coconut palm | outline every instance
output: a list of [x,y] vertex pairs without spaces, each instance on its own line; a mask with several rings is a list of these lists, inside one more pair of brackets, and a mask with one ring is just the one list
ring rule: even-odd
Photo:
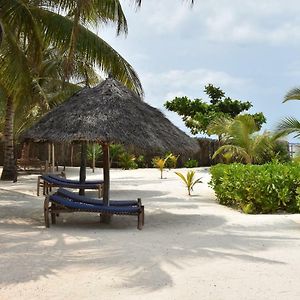
[[[277,126],[276,130],[278,136],[286,136],[290,134],[295,134],[294,138],[299,138],[300,136],[300,123],[296,118],[292,117],[287,117],[281,121]],[[286,94],[283,102],[285,102],[291,100],[300,100],[300,88],[293,88]]]
[[[142,88],[137,75],[129,63],[104,41],[86,27],[98,21],[117,23],[117,32],[127,31],[127,25],[119,1],[75,1],[43,0],[39,1],[29,0],[0,0],[0,18],[5,35],[0,52],[0,86],[6,98],[6,107],[4,133],[4,166],[1,179],[10,180],[14,178],[13,129],[15,108],[22,99],[33,99],[32,94],[39,86],[34,78],[39,75],[41,66],[44,45],[50,45],[62,50],[67,58],[64,65],[64,78],[71,79],[75,68],[74,57],[91,65],[97,64],[103,72],[108,72],[138,93],[142,95]],[[47,108],[45,97],[40,97],[40,104],[43,109]],[[41,88],[38,93],[43,96]],[[68,4],[69,10],[66,10]]]
[[[224,130],[221,141],[224,144],[214,153],[213,158],[221,154],[223,155],[229,153],[234,157],[238,159],[247,163],[258,163],[273,150],[274,143],[274,139],[268,133],[260,134],[262,135],[257,134],[258,129],[254,119],[248,115],[241,115],[233,119],[229,125],[227,120],[224,126]],[[222,124],[217,124],[218,128],[222,128],[219,126]],[[220,123],[225,120],[220,119]]]
[[294,138],[299,138],[300,136],[300,123],[296,118],[292,117],[287,117],[280,122],[277,127],[278,136],[286,136],[290,134],[295,134]]

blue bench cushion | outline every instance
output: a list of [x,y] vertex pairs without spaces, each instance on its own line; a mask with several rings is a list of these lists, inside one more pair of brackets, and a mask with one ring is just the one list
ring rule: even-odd
[[65,198],[56,194],[54,194],[49,197],[49,201],[62,205],[68,208],[82,210],[82,211],[93,212],[105,213],[114,214],[131,214],[138,213],[140,212],[140,208],[135,206],[116,206],[96,205],[78,202],[74,202],[71,200],[67,198]]
[[[62,188],[60,188],[56,193],[66,198],[70,198],[72,201],[76,202],[80,202],[89,204],[100,205],[104,205],[102,200],[99,200],[99,198],[96,198],[79,195],[77,194]],[[110,200],[109,204],[111,205],[109,206],[136,206],[138,203],[138,201],[134,200]]]
[[59,186],[67,187],[72,188],[83,188],[98,189],[99,185],[100,184],[80,183],[78,181],[74,183],[72,182],[68,182],[56,179],[51,177],[47,175],[43,175],[42,177],[46,182]]
[[[78,184],[81,182],[78,180],[67,179],[56,175],[50,174],[46,174],[48,175],[43,175],[48,177],[51,178],[52,178],[56,180],[68,183]],[[88,180],[84,182],[87,184],[102,184],[105,182],[102,180]]]

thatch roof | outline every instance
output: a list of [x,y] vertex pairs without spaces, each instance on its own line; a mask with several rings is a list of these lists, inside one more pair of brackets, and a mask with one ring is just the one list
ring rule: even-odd
[[93,88],[85,88],[75,94],[69,99],[48,113],[22,135],[22,139],[41,142],[41,141],[62,142],[84,141],[97,142],[101,143],[108,142],[122,143],[126,146],[134,146],[140,149],[148,151],[171,151],[175,153],[184,153],[197,151],[198,147],[197,142],[176,127],[157,109],[152,107],[143,101],[134,93],[125,87],[119,82],[112,78],[108,78],[97,86]]

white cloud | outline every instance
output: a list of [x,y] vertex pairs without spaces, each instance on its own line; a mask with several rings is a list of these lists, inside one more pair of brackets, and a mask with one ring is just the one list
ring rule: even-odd
[[288,43],[296,43],[300,41],[300,24],[298,16],[298,12],[299,2],[294,0],[274,0],[270,1],[248,0],[241,1],[235,0],[230,1],[222,0],[218,1],[218,5],[215,5],[215,1],[209,0],[202,8],[200,2],[197,8],[196,14],[201,16],[205,27],[203,31],[208,40],[216,42],[238,42],[250,44],[251,43],[268,43],[278,45]]
[[235,86],[243,86],[250,83],[252,81],[248,79],[243,79],[235,77],[225,72],[205,69],[197,69],[193,70],[170,70],[166,72],[158,73],[147,73],[142,75],[143,85],[154,88],[158,86],[163,86],[171,92],[175,90],[179,90],[179,93],[184,93],[185,90],[202,89],[205,84],[211,83],[216,85],[220,85],[224,87]]
[[165,101],[170,100],[177,96],[187,96],[193,98],[202,97],[204,86],[210,83],[219,86],[223,89],[233,91],[243,90],[245,86],[249,87],[253,82],[249,79],[244,79],[235,77],[225,72],[203,69],[197,69],[193,70],[171,70],[159,73],[147,73],[141,74],[142,83],[146,92],[145,100],[157,107],[162,108]]
[[168,5],[162,1],[155,1],[155,3],[147,4],[147,9],[150,13],[148,18],[145,21],[148,26],[152,27],[153,30],[161,34],[165,34],[167,33],[174,32],[184,23],[188,21],[191,11],[188,6],[183,6],[179,1],[176,3],[172,2],[172,4]]

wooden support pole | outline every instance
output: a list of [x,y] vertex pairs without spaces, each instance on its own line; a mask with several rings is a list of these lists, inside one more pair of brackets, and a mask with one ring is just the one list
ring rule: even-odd
[[[51,145],[52,144],[48,143],[48,158],[49,168],[51,165]],[[50,171],[49,169],[48,171]]]
[[[102,146],[103,152],[103,174],[104,178],[103,197],[103,201],[104,205],[109,205],[109,198],[110,180],[110,176],[109,172],[110,166],[109,147],[109,145],[108,143],[104,143]],[[104,223],[109,223],[111,218],[111,216],[107,215],[101,215],[101,222]]]
[[71,151],[70,156],[70,164],[72,168],[74,163],[73,160],[73,156],[74,152],[73,154],[74,151],[73,144],[71,144],[71,148],[70,153]]
[[51,168],[53,174],[55,170],[55,152],[54,143],[51,144],[52,163]]
[[95,157],[96,145],[97,144],[93,143],[93,150],[92,165],[92,170],[94,174],[95,171]]
[[[87,142],[85,141],[84,140],[81,144],[81,156],[80,173],[80,183],[84,183],[86,180],[86,167],[87,149]],[[79,192],[80,195],[84,195],[85,193],[84,189],[80,189]]]

